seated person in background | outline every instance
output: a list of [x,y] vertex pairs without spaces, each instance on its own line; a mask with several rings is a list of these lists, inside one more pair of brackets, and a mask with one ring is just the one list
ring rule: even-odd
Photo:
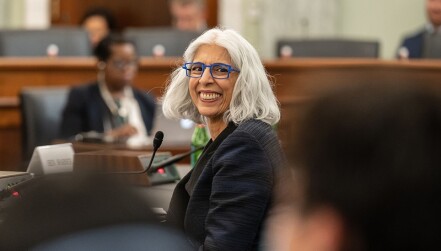
[[92,47],[95,48],[100,41],[105,37],[116,30],[117,26],[115,17],[113,15],[108,9],[98,7],[94,8],[88,10],[81,19],[80,25],[86,29],[89,35],[89,37]]
[[119,250],[189,250],[189,243],[181,232],[161,224],[150,208],[151,202],[146,193],[140,193],[133,188],[118,182],[112,181],[110,176],[73,173],[49,175],[33,179],[14,188],[20,192],[20,197],[11,198],[9,206],[2,210],[0,225],[0,250],[42,250],[47,251],[54,250],[92,250],[96,251]]
[[64,139],[70,139],[80,133],[88,132],[92,131],[105,134],[103,136],[110,141],[126,142],[129,145],[144,145],[150,142],[147,136],[151,134],[155,112],[155,98],[147,93],[132,87],[132,82],[137,72],[138,66],[138,60],[134,44],[120,36],[116,35],[111,35],[102,40],[95,49],[95,54],[98,60],[98,80],[90,84],[72,88],[69,94],[67,103],[62,115],[62,121],[59,136]]
[[186,31],[201,32],[207,28],[206,17],[205,0],[169,0],[170,11],[172,16],[172,26],[180,30]]
[[166,220],[184,230],[199,250],[222,250],[235,251],[257,250],[260,244],[261,231],[267,211],[271,204],[275,177],[283,159],[283,154],[276,134],[271,127],[279,121],[280,115],[279,107],[263,65],[256,50],[241,36],[233,30],[216,28],[207,31],[192,42],[184,53],[184,65],[174,71],[163,98],[163,112],[166,117],[177,119],[188,118],[197,123],[206,124],[211,136],[194,168],[177,184],[171,200]]
[[317,100],[306,110],[306,115],[291,127],[295,133],[287,141],[291,143],[287,149],[289,165],[284,176],[285,181],[279,190],[280,207],[285,206],[284,212],[268,232],[274,237],[271,242],[279,245],[285,241],[284,248],[274,246],[267,250],[338,251],[360,251],[371,250],[376,251],[407,250],[441,250],[440,234],[441,214],[441,167],[441,96],[421,86],[392,85],[375,83],[375,85],[359,86],[332,93]]
[[415,34],[405,38],[397,52],[397,57],[401,59],[414,58],[441,58],[441,0],[426,0],[426,9],[428,20],[429,21],[424,28],[419,31]]

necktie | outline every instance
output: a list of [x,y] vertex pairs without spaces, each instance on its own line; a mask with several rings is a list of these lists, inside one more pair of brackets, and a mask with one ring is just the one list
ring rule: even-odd
[[118,108],[117,113],[115,117],[115,127],[119,127],[127,122],[126,121],[127,116],[125,112],[124,113],[124,108],[122,108],[121,102],[119,99],[114,101],[117,107]]

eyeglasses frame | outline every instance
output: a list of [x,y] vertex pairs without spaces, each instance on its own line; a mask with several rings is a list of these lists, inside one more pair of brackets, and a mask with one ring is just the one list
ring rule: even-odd
[[[228,79],[230,75],[231,72],[236,72],[240,73],[240,70],[233,68],[233,66],[227,64],[221,63],[214,63],[210,65],[207,65],[201,62],[188,62],[183,64],[182,68],[186,70],[186,76],[192,78],[200,78],[202,77],[204,73],[206,68],[210,68],[210,75],[215,79]],[[226,66],[228,70],[228,73],[226,77],[218,77],[214,76],[212,70],[212,66],[216,66],[219,65]],[[191,69],[190,69],[186,66],[190,65],[190,66],[194,64],[201,64],[202,66],[201,76],[191,76],[190,73]]]

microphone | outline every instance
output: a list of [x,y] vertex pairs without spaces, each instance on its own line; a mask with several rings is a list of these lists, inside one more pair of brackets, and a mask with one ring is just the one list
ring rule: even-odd
[[147,167],[143,172],[145,171],[146,172],[151,168],[155,155],[157,151],[161,145],[163,140],[164,134],[162,131],[157,131],[155,134],[155,136],[153,142],[153,150],[152,157],[151,155],[150,161]]
[[165,160],[155,164],[151,166],[151,168],[148,173],[152,173],[163,167],[173,164],[180,161],[185,158],[197,151],[201,150],[205,147],[203,146],[201,146],[190,151],[176,155]]
[[146,173],[151,167],[157,151],[161,145],[164,137],[164,133],[161,131],[157,131],[155,134],[153,142],[153,151],[151,156],[150,161],[146,169],[140,171],[122,172],[112,172],[109,174],[139,174]]

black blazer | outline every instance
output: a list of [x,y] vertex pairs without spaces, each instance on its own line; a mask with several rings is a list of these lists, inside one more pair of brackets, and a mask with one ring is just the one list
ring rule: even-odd
[[242,250],[257,250],[259,245],[263,223],[271,203],[276,171],[282,164],[283,156],[277,137],[270,125],[258,120],[250,120],[241,124],[237,127],[232,123],[218,136],[214,142],[209,142],[194,169],[178,183],[173,194],[167,217],[167,221],[183,229],[199,250]]
[[424,35],[427,29],[423,29],[412,35],[405,38],[402,43],[400,47],[406,47],[409,52],[409,58],[422,58],[423,56],[424,39]]
[[[97,82],[72,88],[69,93],[67,103],[63,111],[59,138],[67,139],[79,133],[93,131],[100,132],[104,132],[103,122],[105,115],[110,112],[100,93],[99,87]],[[151,95],[133,88],[134,97],[138,102],[143,120],[148,134],[151,134],[155,112],[155,98]]]

